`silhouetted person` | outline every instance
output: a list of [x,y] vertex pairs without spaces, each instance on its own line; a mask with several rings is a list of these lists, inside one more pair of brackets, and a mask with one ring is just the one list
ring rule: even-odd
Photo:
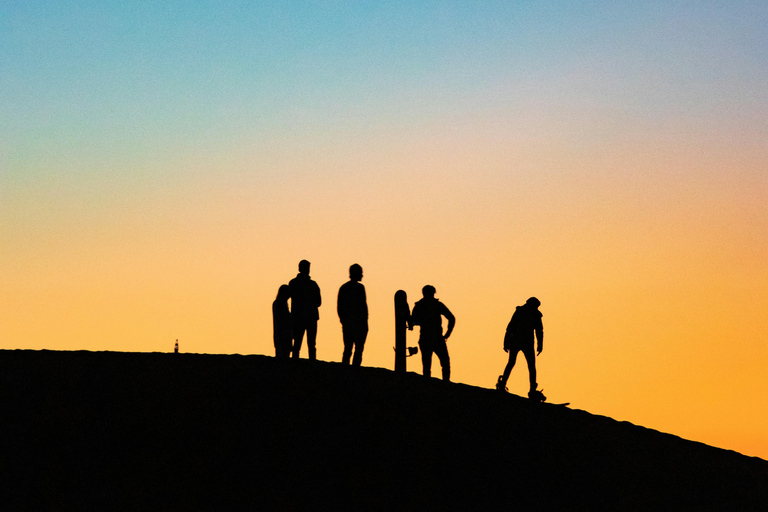
[[321,304],[321,296],[319,286],[309,277],[310,261],[302,260],[299,264],[299,274],[289,282],[293,328],[293,339],[292,358],[299,358],[302,343],[305,331],[307,336],[308,359],[316,360],[316,346],[317,324],[319,317],[318,309]]
[[[446,341],[450,336],[455,324],[455,317],[444,304],[434,297],[436,290],[433,286],[427,285],[422,288],[423,298],[415,303],[411,316],[411,326],[420,325],[419,345],[421,349],[423,366],[423,376],[431,377],[431,365],[433,353],[437,355],[441,363],[443,380],[450,381],[450,361]],[[443,315],[448,321],[448,327],[444,336],[442,329],[442,319]]]
[[290,289],[288,285],[280,285],[276,299],[272,302],[273,325],[273,334],[276,358],[287,358],[291,355],[293,334],[292,329],[291,315],[288,305],[288,300],[290,297]]
[[[536,297],[530,297],[523,306],[517,307],[507,327],[504,342],[504,350],[509,353],[509,359],[503,374],[499,376],[495,389],[506,392],[506,384],[516,361],[518,352],[522,351],[525,357],[528,366],[530,386],[528,397],[543,402],[546,398],[537,388],[537,379],[535,361],[536,355],[541,353],[543,349],[543,333],[542,314],[538,309],[540,302]],[[534,353],[534,332],[538,342],[536,353]]]
[[338,293],[337,310],[342,325],[344,346],[342,364],[349,364],[354,347],[354,358],[352,362],[353,366],[360,366],[365,343],[368,332],[368,309],[365,288],[361,281],[363,277],[363,268],[358,264],[352,264],[349,269],[350,280],[341,286]]

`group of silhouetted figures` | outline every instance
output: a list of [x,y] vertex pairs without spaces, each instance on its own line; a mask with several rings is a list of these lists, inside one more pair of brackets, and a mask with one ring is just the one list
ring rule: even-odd
[[[309,360],[316,360],[316,343],[319,308],[322,303],[320,288],[309,276],[310,262],[303,259],[298,266],[299,274],[286,285],[281,285],[272,307],[275,354],[279,358],[299,358],[305,334]],[[415,303],[412,311],[405,311],[404,326],[411,330],[416,325],[420,326],[419,347],[421,352],[424,376],[430,377],[433,353],[440,360],[443,381],[450,381],[450,358],[446,342],[455,327],[455,317],[445,305],[435,297],[436,291],[435,286],[427,285],[422,288],[422,298]],[[522,352],[528,365],[530,386],[529,397],[542,402],[546,398],[537,388],[535,358],[543,349],[543,333],[542,314],[539,310],[540,301],[533,296],[523,305],[517,307],[507,327],[504,339],[504,349],[510,357],[502,375],[497,378],[496,389],[506,392],[506,384],[515,363],[518,353]],[[362,283],[363,269],[358,263],[349,267],[349,280],[340,287],[337,300],[337,312],[342,325],[343,345],[342,363],[360,366],[368,330],[368,311],[365,287]],[[448,321],[447,329],[443,333],[443,316]],[[409,309],[405,300],[400,306]],[[534,350],[534,335],[537,342]]]
[[[299,264],[299,274],[286,285],[282,285],[272,306],[275,351],[278,358],[299,358],[305,334],[306,333],[308,356],[310,360],[316,360],[316,348],[317,326],[322,300],[319,285],[309,277],[310,261],[302,260]],[[341,287],[338,294],[337,311],[342,324],[344,347],[342,362],[349,365],[354,348],[354,358],[351,362],[356,366],[361,365],[364,346],[368,331],[368,312],[365,288],[360,282],[363,276],[362,266],[354,263],[349,270],[350,280]],[[290,298],[291,308],[287,305]]]

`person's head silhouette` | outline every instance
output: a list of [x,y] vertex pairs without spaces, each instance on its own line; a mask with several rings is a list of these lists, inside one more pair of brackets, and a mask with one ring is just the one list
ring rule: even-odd
[[279,287],[278,293],[276,299],[280,301],[287,301],[290,297],[290,287],[284,284]]
[[291,288],[287,284],[283,284],[278,288],[277,293],[277,300],[282,301],[286,301],[291,298]]
[[422,293],[424,298],[434,298],[436,291],[435,287],[431,285],[427,285],[422,288]]
[[526,305],[527,305],[534,308],[538,308],[541,304],[541,302],[535,297],[531,297],[526,301]]
[[350,266],[349,271],[350,280],[358,282],[362,280],[363,276],[363,271],[362,267],[358,264],[354,264]]
[[298,267],[300,275],[301,274],[308,275],[310,270],[310,262],[306,260],[301,260],[299,263]]

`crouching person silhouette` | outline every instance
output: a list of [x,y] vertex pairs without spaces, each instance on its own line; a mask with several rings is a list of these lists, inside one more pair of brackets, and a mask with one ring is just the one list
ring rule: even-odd
[[[436,290],[433,286],[427,285],[422,288],[423,298],[415,303],[411,316],[411,326],[420,325],[419,345],[422,353],[423,375],[427,377],[431,377],[431,365],[433,353],[438,356],[442,369],[442,377],[445,382],[450,381],[450,361],[446,341],[450,336],[455,325],[455,317],[445,305],[434,297]],[[448,326],[444,336],[442,330],[442,319],[443,315],[448,321]]]
[[[507,391],[506,384],[516,361],[518,353],[522,351],[528,366],[530,387],[528,397],[537,401],[543,401],[547,398],[537,389],[536,356],[543,351],[543,333],[542,314],[538,309],[541,303],[536,297],[530,297],[523,306],[517,307],[507,327],[504,342],[504,350],[509,353],[509,359],[503,374],[498,377],[496,389],[502,391]],[[536,354],[534,352],[534,332],[537,340]]]

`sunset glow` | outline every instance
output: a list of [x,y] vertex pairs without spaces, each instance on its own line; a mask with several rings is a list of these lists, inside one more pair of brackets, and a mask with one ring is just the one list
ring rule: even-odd
[[[394,292],[404,289],[412,306],[427,283],[458,319],[449,346],[455,382],[491,388],[504,367],[503,335],[514,308],[534,294],[542,303],[545,343],[538,361],[539,382],[549,400],[768,460],[768,38],[768,4],[740,1],[722,6],[580,2],[541,5],[522,2],[450,2],[364,4],[336,2],[249,4],[216,1],[141,7],[66,2],[10,2],[0,18],[0,349],[171,352],[177,338],[182,352],[273,355],[271,305],[280,287],[296,275],[298,260],[307,259],[323,297],[318,330],[318,359],[340,362],[343,348],[335,298],[352,262],[362,265],[371,319],[362,365],[394,368]],[[507,386],[516,395],[528,391],[522,355]],[[420,359],[412,357],[407,369],[421,373]]]

